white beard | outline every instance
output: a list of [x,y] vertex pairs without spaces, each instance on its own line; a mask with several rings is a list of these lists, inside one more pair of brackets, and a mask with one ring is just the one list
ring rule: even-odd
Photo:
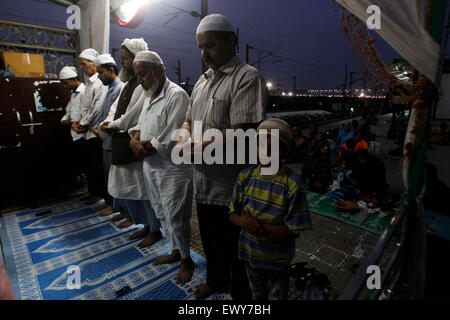
[[128,81],[130,77],[127,69],[123,68],[120,71],[118,76],[119,78],[122,82],[126,82]]
[[152,87],[147,90],[144,91],[146,97],[150,97],[151,98],[158,88],[159,86],[159,81],[156,80],[152,86]]

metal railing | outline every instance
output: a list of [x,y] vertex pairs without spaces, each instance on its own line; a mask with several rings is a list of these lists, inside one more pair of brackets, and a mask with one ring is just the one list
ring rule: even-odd
[[44,60],[47,73],[57,74],[65,65],[76,65],[77,57],[79,50],[79,35],[77,31],[60,28],[45,26],[0,19],[0,51],[5,51],[22,52],[40,54],[44,55]]

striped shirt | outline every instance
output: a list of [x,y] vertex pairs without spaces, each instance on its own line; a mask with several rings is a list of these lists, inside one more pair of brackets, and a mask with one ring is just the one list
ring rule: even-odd
[[[292,170],[283,165],[275,176],[262,176],[260,172],[260,165],[255,165],[244,170],[240,173],[235,185],[231,202],[229,206],[230,212],[240,215],[244,209],[254,218],[263,223],[278,225],[285,225],[296,235],[306,229],[310,229],[312,225],[305,194],[301,188],[302,182],[300,176]],[[239,240],[239,258],[248,262],[253,268],[260,269],[282,270],[289,265],[295,254],[295,238],[282,238],[271,235],[257,235],[251,234],[242,229]]]
[[[222,130],[234,125],[257,123],[264,120],[266,116],[267,92],[266,83],[258,70],[240,61],[240,57],[236,56],[214,73],[211,68],[200,77],[193,90],[191,97],[190,106],[186,115],[186,119],[191,121],[191,137],[195,137],[194,126],[194,121],[202,121],[201,137],[206,130],[214,128]],[[245,166],[240,165],[220,164],[202,165],[194,165],[194,190],[196,201],[203,204],[227,206],[231,195],[234,184],[239,173]]]
[[98,77],[98,72],[89,78],[88,78],[85,84],[86,86],[85,91],[81,99],[80,106],[80,114],[73,121],[79,121],[81,125],[90,127],[86,134],[86,139],[96,138],[97,136],[90,130],[95,124],[101,115],[103,103],[108,89],[108,87],[103,85],[101,81]]

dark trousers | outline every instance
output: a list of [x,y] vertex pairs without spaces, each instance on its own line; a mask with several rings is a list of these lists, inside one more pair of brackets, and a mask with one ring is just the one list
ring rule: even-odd
[[110,205],[113,205],[113,200],[112,196],[108,193],[108,183],[109,173],[112,162],[112,151],[103,149],[103,163],[104,173],[105,187],[105,191],[104,189],[105,196],[103,197],[106,203]]
[[229,207],[223,206],[205,205],[197,203],[197,213],[199,222],[200,234],[207,261],[207,284],[217,291],[222,292],[227,291],[231,283],[231,295],[234,300],[251,300],[252,297],[246,272],[245,263],[238,259],[238,245],[240,228],[229,223]]
[[70,157],[72,161],[71,163],[71,167],[73,170],[73,175],[77,175],[82,173],[86,174],[87,169],[86,148],[86,140],[83,138],[72,142],[71,148]]
[[87,152],[86,156],[87,162],[87,171],[86,173],[88,181],[88,185],[89,193],[96,196],[103,198],[107,197],[107,191],[105,187],[104,171],[103,162],[103,157],[102,140],[96,137],[86,140],[86,148]]

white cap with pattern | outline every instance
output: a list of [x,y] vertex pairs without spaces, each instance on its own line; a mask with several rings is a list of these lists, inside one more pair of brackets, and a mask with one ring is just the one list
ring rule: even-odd
[[112,64],[116,65],[116,63],[112,56],[109,54],[103,54],[99,56],[94,60],[94,63],[97,67],[104,64]]
[[234,32],[234,30],[233,26],[229,20],[228,19],[228,18],[221,14],[210,14],[202,19],[197,28],[197,30],[196,34],[197,34],[209,31],[217,31]]
[[94,61],[99,55],[99,54],[95,49],[89,48],[84,50],[80,53],[79,58],[88,59],[86,60]]
[[77,69],[74,67],[70,66],[67,66],[63,67],[59,74],[59,79],[64,80],[75,78],[78,76]]

